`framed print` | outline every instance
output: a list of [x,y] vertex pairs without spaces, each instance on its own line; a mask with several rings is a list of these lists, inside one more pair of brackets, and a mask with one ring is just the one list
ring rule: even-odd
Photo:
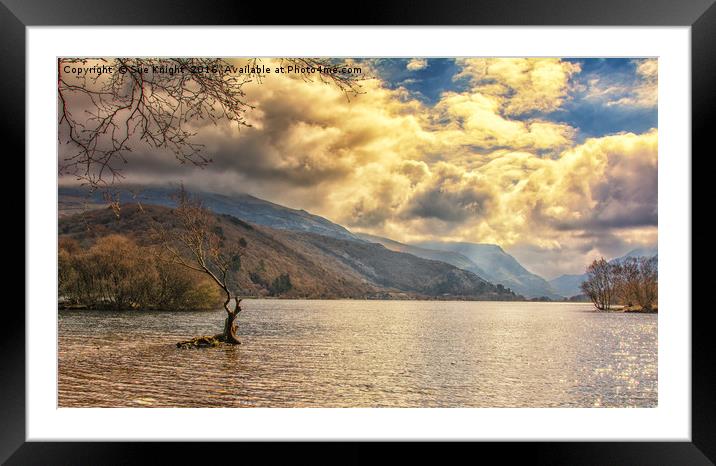
[[222,454],[233,455],[231,441],[480,441],[475,447],[505,453],[499,442],[519,442],[515,451],[550,464],[712,464],[716,455],[710,337],[703,308],[692,306],[692,153],[703,150],[716,73],[713,51],[716,11],[711,2],[575,2],[482,4],[388,4],[344,18],[317,18],[291,5],[277,13],[262,5],[149,5],[72,4],[53,14],[38,2],[2,1],[7,126],[25,157],[26,279],[25,315],[12,314],[3,339],[7,377],[3,399],[2,459],[9,464],[137,462],[150,449],[187,455],[202,445],[175,442],[221,441]]

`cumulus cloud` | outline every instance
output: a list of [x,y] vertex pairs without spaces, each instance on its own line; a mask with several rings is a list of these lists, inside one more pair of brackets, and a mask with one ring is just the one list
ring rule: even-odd
[[636,72],[626,80],[620,80],[607,76],[594,77],[587,82],[586,99],[600,102],[609,107],[656,108],[658,100],[658,59],[654,58],[640,59],[631,61]]
[[420,70],[427,68],[428,64],[428,63],[427,59],[421,58],[413,58],[407,63],[406,68],[411,71],[415,71]]
[[[222,192],[247,192],[274,202],[320,214],[351,229],[390,237],[399,241],[452,240],[493,243],[506,247],[535,271],[550,276],[580,270],[592,255],[624,252],[623,247],[655,244],[657,220],[657,129],[641,134],[621,133],[577,142],[577,128],[545,118],[569,98],[570,78],[580,72],[580,65],[555,59],[458,59],[460,70],[455,79],[470,83],[463,91],[445,91],[434,105],[421,101],[403,87],[389,88],[378,77],[363,81],[363,93],[349,100],[335,87],[277,74],[245,86],[248,100],[256,108],[247,114],[253,127],[238,130],[224,126],[197,127],[198,135],[214,162],[203,170],[177,165],[170,155],[155,152],[134,154],[125,171],[128,182],[165,182],[182,180],[190,187]],[[640,80],[656,79],[655,63],[644,61],[638,63]]]
[[508,118],[501,114],[501,99],[478,92],[462,93],[449,92],[444,94],[435,109],[442,115],[441,120],[450,122],[437,130],[444,136],[445,142],[453,146],[474,145],[486,148],[497,148],[501,147],[545,149],[562,147],[570,143],[576,130],[568,125],[538,119],[518,120]]
[[554,58],[468,58],[457,61],[463,70],[456,75],[455,79],[467,79],[473,87],[474,91],[496,98],[504,114],[513,116],[536,112],[550,112],[560,107],[567,95],[569,88],[569,78],[580,71],[580,65]]

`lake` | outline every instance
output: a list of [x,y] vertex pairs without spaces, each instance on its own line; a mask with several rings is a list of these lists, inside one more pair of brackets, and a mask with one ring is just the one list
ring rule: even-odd
[[655,407],[657,403],[657,316],[653,314],[596,313],[589,304],[505,302],[244,300],[239,321],[240,346],[184,350],[176,349],[175,342],[200,335],[220,333],[225,312],[155,312],[59,311],[59,385],[58,402],[60,407]]

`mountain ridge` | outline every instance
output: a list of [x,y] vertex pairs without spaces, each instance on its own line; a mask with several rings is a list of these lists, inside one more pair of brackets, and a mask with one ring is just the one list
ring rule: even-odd
[[[308,232],[296,232],[255,225],[226,214],[214,214],[219,232],[224,241],[233,242],[245,237],[248,244],[241,268],[235,279],[248,296],[266,296],[266,284],[283,274],[289,274],[292,287],[281,297],[326,299],[339,298],[370,299],[453,299],[476,300],[516,300],[520,297],[488,282],[475,274],[442,262],[427,260],[408,254],[391,251],[381,245],[365,242],[329,237]],[[153,221],[166,222],[170,220],[170,209],[164,206],[130,204],[123,205],[119,218],[111,208],[97,209],[61,218],[58,225],[60,238],[70,237],[87,246],[100,237],[112,234],[123,234],[131,237],[140,244],[151,244],[149,232]]]
[[[207,208],[218,214],[227,214],[251,223],[267,226],[275,229],[310,232],[333,237],[363,241],[344,227],[325,218],[302,210],[287,207],[244,193],[228,195],[203,191],[191,193],[202,201]],[[171,197],[177,188],[165,187],[150,187],[128,186],[119,192],[119,203],[136,202],[171,207],[175,205]],[[72,212],[76,209],[78,200],[83,196],[97,206],[102,207],[103,201],[101,193],[97,192],[89,195],[82,188],[60,187],[58,192],[61,212],[64,203],[65,210]]]
[[487,274],[472,261],[463,255],[452,251],[443,251],[432,249],[428,249],[399,242],[392,239],[364,233],[355,233],[355,235],[366,241],[380,244],[387,248],[395,251],[408,253],[426,259],[442,261],[462,269],[470,271],[484,278]]
[[486,273],[485,279],[493,283],[500,283],[516,292],[529,298],[535,298],[546,297],[552,299],[563,299],[549,284],[545,279],[529,271],[512,256],[504,251],[499,245],[467,242],[452,242],[426,241],[412,244],[416,246],[431,249],[456,252],[466,257],[473,262]]
[[[229,195],[204,191],[192,192],[208,209],[218,214],[232,216],[255,225],[265,226],[277,230],[311,233],[333,238],[381,244],[389,250],[411,254],[420,258],[440,261],[472,273],[493,284],[499,284],[529,298],[547,297],[551,299],[561,299],[563,295],[559,293],[543,278],[530,272],[514,258],[497,245],[473,243],[451,243],[433,242],[406,244],[387,238],[367,234],[351,232],[346,228],[327,219],[303,210],[289,208],[245,193]],[[176,188],[167,186],[141,186],[127,185],[118,193],[120,205],[134,202],[169,207],[174,205],[171,195],[176,192]],[[60,218],[89,208],[104,208],[107,204],[99,191],[89,195],[83,188],[65,186],[58,189]]]

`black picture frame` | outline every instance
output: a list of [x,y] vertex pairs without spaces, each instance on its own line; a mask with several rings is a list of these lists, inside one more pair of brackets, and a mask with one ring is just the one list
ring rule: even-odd
[[[443,0],[438,3],[423,1],[402,2],[394,1],[356,7],[344,12],[323,0],[311,3],[239,2],[168,0],[151,1],[126,0],[117,5],[106,1],[66,0],[60,3],[47,0],[0,0],[0,38],[3,103],[0,108],[7,140],[12,142],[16,154],[25,153],[25,79],[32,66],[26,62],[25,34],[27,26],[96,25],[286,25],[290,24],[399,25],[630,26],[691,26],[692,102],[692,153],[707,157],[708,124],[714,120],[716,72],[716,7],[713,0],[542,0]],[[479,443],[480,455],[493,451],[506,460],[527,454],[533,463],[564,464],[712,464],[716,461],[716,386],[714,382],[714,340],[707,322],[711,309],[692,307],[692,442],[554,442],[516,443],[507,447],[502,443]],[[194,443],[25,442],[25,319],[18,311],[8,308],[3,315],[4,328],[0,342],[2,372],[0,410],[0,459],[6,464],[134,464],[168,456],[187,455],[201,450],[202,445]],[[364,462],[368,460],[355,445],[334,444],[323,450],[322,458],[342,462]],[[210,448],[217,461],[225,454],[237,455],[236,447],[225,443]],[[289,455],[299,459],[306,446],[292,444]],[[261,449],[260,445],[243,445],[237,449],[247,459],[248,451]],[[412,453],[421,453],[423,445],[411,445]]]

